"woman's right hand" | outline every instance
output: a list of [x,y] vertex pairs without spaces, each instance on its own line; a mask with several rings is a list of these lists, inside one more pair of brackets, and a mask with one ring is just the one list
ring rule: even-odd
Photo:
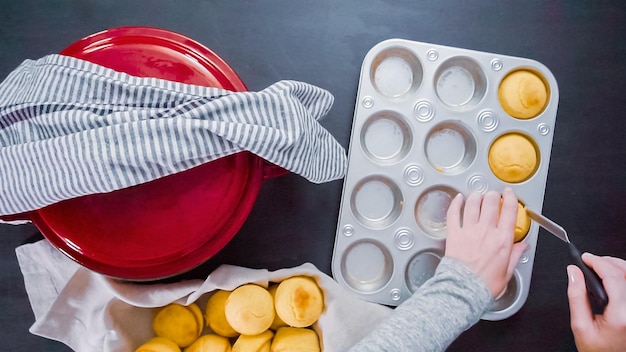
[[571,328],[574,335],[576,345],[579,352],[598,351],[626,351],[626,261],[621,259],[607,256],[603,257],[596,256],[585,252],[582,257],[583,261],[599,275],[606,290],[609,301],[604,313],[600,315],[593,314],[588,300],[584,277],[580,269],[573,265],[567,266],[568,278],[568,295],[571,319]]
[[498,192],[490,191],[483,195],[477,192],[471,193],[463,205],[463,194],[458,194],[452,201],[447,213],[447,235],[445,255],[454,258],[465,265],[473,272],[484,281],[495,299],[505,288],[512,276],[519,259],[528,246],[524,243],[514,243],[514,230],[517,216],[518,200],[511,188],[506,188],[501,196]]

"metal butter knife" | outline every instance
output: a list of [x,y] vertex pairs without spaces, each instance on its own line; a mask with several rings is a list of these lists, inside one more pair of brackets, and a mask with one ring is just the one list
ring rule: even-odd
[[576,266],[580,268],[584,275],[588,295],[592,310],[594,314],[602,314],[608,302],[608,297],[604,288],[601,280],[597,274],[583,262],[580,253],[573,243],[571,243],[564,228],[544,216],[526,208],[528,216],[546,230],[554,235],[568,244],[570,254]]

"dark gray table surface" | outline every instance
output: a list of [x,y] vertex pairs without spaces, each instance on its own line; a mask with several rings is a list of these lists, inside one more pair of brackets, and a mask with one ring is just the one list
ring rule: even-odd
[[[581,250],[626,258],[626,177],[625,111],[626,3],[619,1],[428,1],[416,0],[394,1],[106,1],[8,1],[0,1],[0,80],[24,60],[58,52],[81,37],[109,28],[132,25],[152,26],[172,30],[198,40],[226,60],[239,74],[250,90],[260,90],[281,79],[294,79],[314,84],[330,91],[335,97],[334,106],[322,124],[347,148],[349,141],[361,62],[369,49],[383,39],[400,38],[535,59],[549,67],[559,83],[560,100],[543,211],[563,225]],[[185,277],[203,277],[222,262],[256,268],[276,269],[311,262],[329,275],[342,185],[341,180],[317,186],[293,174],[265,181],[250,216],[237,236],[222,252]],[[449,351],[575,351],[569,324],[565,268],[569,260],[565,246],[542,230],[539,237],[529,296],[523,308],[511,318],[496,322],[482,321],[467,331],[450,347]],[[28,329],[34,320],[14,250],[19,245],[42,238],[35,227],[0,225],[0,338],[2,351],[69,351],[64,345],[29,334]]]

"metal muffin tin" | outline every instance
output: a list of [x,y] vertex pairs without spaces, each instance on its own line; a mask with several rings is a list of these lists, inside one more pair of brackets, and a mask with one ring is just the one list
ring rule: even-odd
[[[432,276],[444,252],[446,211],[451,200],[458,191],[467,195],[473,191],[503,190],[507,186],[512,187],[522,203],[537,211],[542,209],[558,102],[558,84],[548,68],[534,60],[399,39],[390,39],[377,44],[367,54],[362,65],[351,136],[348,169],[344,181],[332,266],[334,278],[344,287],[366,300],[392,306],[399,305]],[[528,180],[517,183],[506,183],[493,174],[488,163],[489,148],[498,137],[511,132],[519,133],[532,141],[539,157],[537,169]],[[528,70],[540,76],[548,89],[548,100],[544,109],[538,116],[528,119],[513,118],[504,111],[498,100],[498,87],[503,78],[515,70]],[[506,290],[496,301],[492,309],[482,317],[486,320],[500,320],[510,317],[522,307],[528,295],[539,227],[534,222],[524,240],[529,246],[516,267],[515,273]]]

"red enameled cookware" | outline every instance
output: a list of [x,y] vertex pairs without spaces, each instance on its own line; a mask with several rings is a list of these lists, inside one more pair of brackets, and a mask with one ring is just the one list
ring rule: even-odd
[[[283,174],[285,171],[248,152],[240,152],[161,179],[108,193],[90,195],[63,201],[20,216],[32,221],[53,245],[77,262],[90,269],[112,277],[134,280],[152,280],[171,276],[190,270],[210,258],[225,246],[240,229],[252,208],[262,183],[265,179]],[[234,91],[246,91],[246,87],[236,73],[218,56],[200,43],[174,32],[150,27],[121,27],[100,32],[79,40],[63,50],[61,54],[85,60],[136,76],[153,77],[193,84],[218,87]]]

